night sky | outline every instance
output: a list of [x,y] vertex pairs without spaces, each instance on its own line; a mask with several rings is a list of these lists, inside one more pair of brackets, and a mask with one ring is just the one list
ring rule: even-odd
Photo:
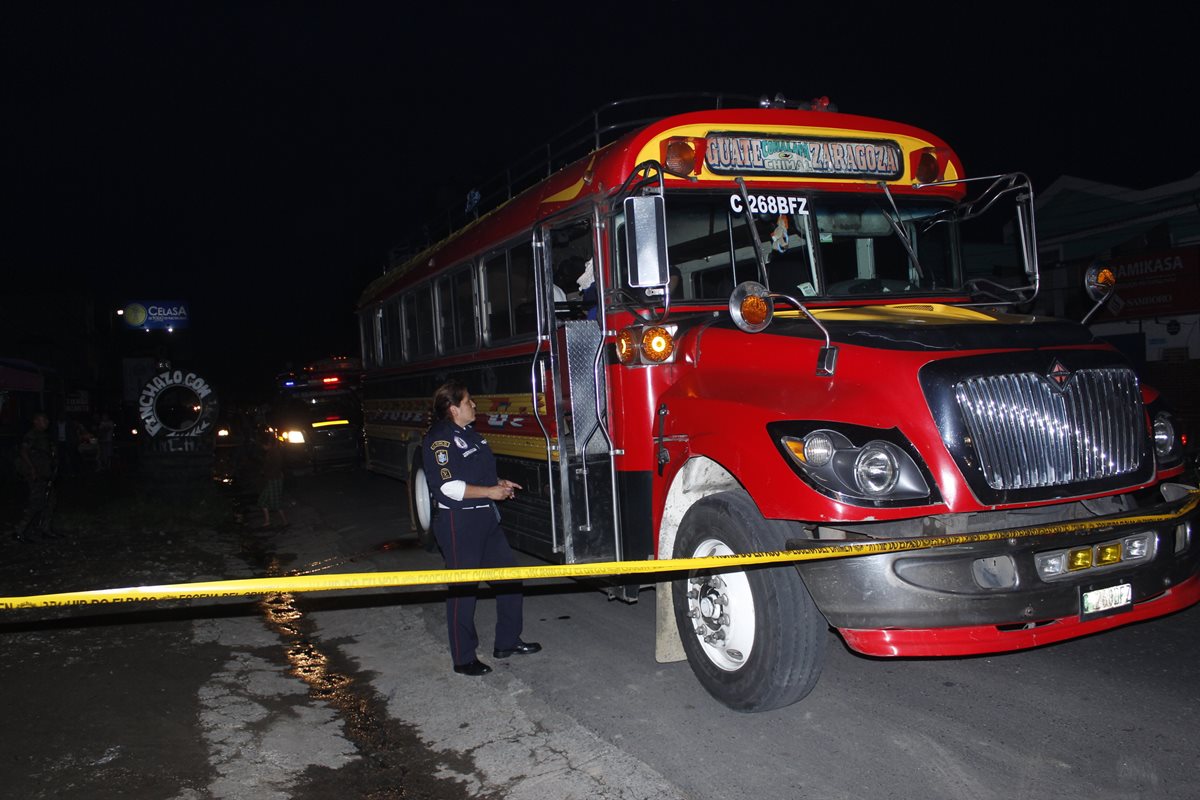
[[[383,269],[390,248],[420,238],[421,227],[446,201],[458,205],[472,183],[501,171],[508,155],[529,150],[597,105],[623,97],[673,91],[780,92],[795,100],[827,95],[844,111],[901,120],[935,132],[958,150],[971,175],[1023,169],[1041,191],[1062,174],[1141,189],[1196,173],[1194,24],[1144,1],[1119,15],[1051,10],[1049,3],[943,15],[930,5],[809,4],[680,3],[603,4],[101,3],[10,3],[0,18],[6,212],[0,251],[9,288],[90,296],[114,308],[137,299],[177,299],[190,303],[192,358],[230,380],[244,380],[322,355],[357,351],[353,309],[360,290]],[[586,20],[588,7],[605,19]]]

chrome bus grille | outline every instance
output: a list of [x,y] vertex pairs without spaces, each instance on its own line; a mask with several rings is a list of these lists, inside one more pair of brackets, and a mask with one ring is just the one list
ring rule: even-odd
[[1145,433],[1141,396],[1137,376],[1127,368],[1078,369],[1059,387],[1052,378],[1030,372],[969,378],[955,384],[955,393],[987,483],[992,489],[1003,490],[1056,486],[1122,475],[1139,470]]

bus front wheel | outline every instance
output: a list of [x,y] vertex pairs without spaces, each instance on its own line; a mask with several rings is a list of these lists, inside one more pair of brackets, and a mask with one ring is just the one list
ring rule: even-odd
[[[792,564],[736,570],[692,571],[686,580],[674,581],[673,596],[676,622],[690,666],[702,685],[719,701],[738,712],[764,711],[789,705],[805,697],[816,684],[822,668],[828,627]],[[786,522],[764,520],[750,497],[742,492],[724,492],[701,499],[687,511],[680,526],[673,555],[684,558],[783,550],[791,526]]]
[[434,552],[437,548],[432,528],[433,501],[420,453],[416,453],[413,458],[409,474],[410,507],[412,514],[412,523],[421,546],[428,552]]

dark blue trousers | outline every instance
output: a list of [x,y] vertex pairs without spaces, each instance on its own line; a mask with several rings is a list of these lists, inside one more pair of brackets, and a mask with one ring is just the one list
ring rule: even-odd
[[[497,518],[494,507],[489,504],[481,508],[461,510],[439,509],[434,519],[434,534],[449,569],[467,569],[516,566],[515,558]],[[451,654],[455,665],[467,664],[476,658],[478,639],[474,620],[478,584],[450,584],[447,600],[447,626]],[[523,607],[522,584],[518,581],[503,581],[491,585],[496,589],[497,621],[494,646],[498,649],[511,649],[519,641],[523,626]]]

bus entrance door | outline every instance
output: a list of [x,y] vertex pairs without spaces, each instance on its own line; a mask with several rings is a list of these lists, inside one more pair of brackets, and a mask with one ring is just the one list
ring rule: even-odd
[[564,287],[586,289],[586,280],[579,277],[591,270],[596,250],[594,212],[541,226],[535,241],[538,282],[547,313],[539,315],[539,339],[549,344],[543,379],[547,405],[544,413],[553,420],[553,427],[545,426],[548,453],[557,454],[557,461],[550,460],[550,498],[553,521],[553,548],[567,564],[617,559],[621,557],[612,445],[608,435],[603,332],[597,319],[570,319],[580,314],[578,301],[563,303]]
[[565,561],[569,563],[619,559],[620,553],[614,490],[614,474],[611,447],[604,424],[607,409],[604,365],[596,366],[596,358],[603,345],[603,335],[598,322],[591,320],[572,320],[558,323],[553,340],[557,358],[559,459],[558,464],[557,496],[560,500],[557,519],[561,527]]

